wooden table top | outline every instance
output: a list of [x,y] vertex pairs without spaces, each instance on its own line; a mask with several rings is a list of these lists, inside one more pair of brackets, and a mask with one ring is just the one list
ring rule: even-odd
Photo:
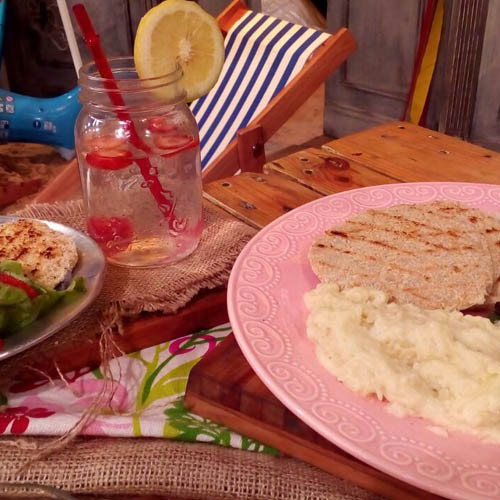
[[234,216],[255,227],[261,228],[279,216],[294,208],[321,196],[367,186],[401,182],[450,181],[488,183],[500,183],[500,154],[428,129],[404,122],[392,122],[326,143],[321,149],[310,148],[264,165],[264,175],[249,173],[213,182],[205,186],[205,197]]
[[[500,183],[500,154],[427,129],[403,122],[395,122],[386,124],[329,142],[321,148],[310,148],[266,164],[263,173],[248,173],[212,182],[204,186],[204,195],[207,203],[211,203],[255,228],[261,228],[283,214],[303,204],[325,195],[361,187],[390,183],[428,181],[453,181],[491,183]],[[130,352],[166,341],[198,328],[206,328],[228,320],[225,305],[225,289],[202,293],[177,314],[172,316],[151,315],[129,324],[124,335],[117,340],[122,351]],[[81,345],[65,347],[66,351],[55,353],[51,362],[56,361],[63,372],[99,363],[97,332],[94,342],[89,342],[87,350],[83,353]],[[76,163],[73,170],[67,172],[61,184],[51,186],[38,197],[38,201],[50,201],[75,198],[80,194]],[[51,372],[46,360],[35,368]],[[27,378],[37,378],[33,371]]]

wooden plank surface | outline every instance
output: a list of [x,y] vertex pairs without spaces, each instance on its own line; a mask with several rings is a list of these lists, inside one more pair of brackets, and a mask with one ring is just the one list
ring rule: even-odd
[[379,471],[354,458],[316,433],[280,403],[253,372],[246,361],[233,336],[232,334],[193,368],[190,375],[184,404],[196,413],[220,423],[261,441],[282,451],[286,454],[300,459],[390,499],[420,499],[424,496],[430,499],[438,498]]
[[[347,60],[342,70],[331,77],[326,84],[325,117],[325,133],[333,137],[342,137],[347,134],[393,120],[399,119],[403,115],[409,88],[411,83],[416,51],[418,46],[425,0],[406,1],[396,0],[370,1],[332,0],[327,2],[327,31],[332,32],[344,25],[351,30],[359,44],[360,49]],[[435,75],[439,76],[441,66],[437,66]]]
[[388,175],[406,182],[437,181],[450,181],[498,183],[500,179],[500,154],[437,132],[403,122],[393,122],[347,136],[323,145],[325,150],[343,157],[348,160],[353,160],[380,173]]
[[273,220],[298,206],[321,197],[321,195],[289,178],[271,172],[267,175],[250,172],[246,172],[240,175],[212,182],[204,186],[204,195],[206,199],[253,227],[262,228]]
[[282,159],[271,162],[264,166],[264,172],[282,175],[323,195],[329,194],[372,185],[400,182],[399,180],[384,174],[375,171],[357,162],[340,157],[324,149],[309,148],[298,153],[290,155]]

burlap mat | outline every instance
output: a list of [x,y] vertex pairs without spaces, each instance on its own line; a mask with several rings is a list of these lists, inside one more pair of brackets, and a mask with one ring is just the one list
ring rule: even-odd
[[[0,384],[12,379],[15,374],[30,364],[30,360],[50,357],[55,345],[61,348],[65,345],[74,344],[76,339],[84,341],[104,328],[112,328],[119,329],[122,319],[136,316],[142,312],[154,312],[173,313],[183,306],[199,292],[204,289],[212,289],[226,284],[234,261],[243,247],[256,232],[253,228],[219,212],[207,204],[204,208],[204,231],[199,247],[191,256],[177,264],[153,269],[135,269],[112,266],[108,266],[102,292],[95,302],[66,328],[42,343],[0,364]],[[86,233],[82,200],[52,204],[31,205],[15,214],[20,216],[38,218],[62,223]]]
[[26,452],[3,445],[6,438],[1,438],[0,443],[3,458],[0,464],[0,482],[25,482],[57,487],[75,494],[121,495],[166,495],[178,498],[221,500],[238,499],[281,500],[355,500],[375,500],[379,497],[348,482],[337,478],[314,467],[294,459],[224,448],[207,444],[189,444],[157,439],[78,438],[71,447],[33,465],[23,477],[17,477],[13,471],[26,459]]

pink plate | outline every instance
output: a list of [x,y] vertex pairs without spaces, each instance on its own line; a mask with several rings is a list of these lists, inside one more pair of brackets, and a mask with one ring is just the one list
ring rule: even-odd
[[397,478],[437,494],[458,499],[500,498],[500,445],[486,444],[471,436],[454,432],[445,437],[431,431],[432,422],[417,418],[400,418],[385,412],[383,402],[358,396],[336,380],[316,359],[312,343],[306,337],[305,324],[307,313],[303,300],[304,293],[315,287],[318,281],[309,266],[307,255],[312,240],[326,229],[365,209],[443,199],[456,200],[489,212],[500,214],[500,186],[483,184],[453,183],[407,183],[364,188],[331,195],[302,206],[279,218],[259,232],[242,251],[233,268],[229,282],[228,301],[229,316],[239,346],[255,372],[282,403],[316,431],[332,442],[363,461]]

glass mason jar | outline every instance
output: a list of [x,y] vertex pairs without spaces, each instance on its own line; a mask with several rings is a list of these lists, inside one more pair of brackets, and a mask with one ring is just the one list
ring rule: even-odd
[[110,63],[118,89],[110,89],[110,81],[100,77],[94,63],[86,64],[80,71],[80,99],[83,106],[75,126],[76,147],[84,196],[89,234],[100,246],[112,264],[136,267],[151,267],[174,263],[191,254],[198,245],[202,230],[202,189],[198,131],[196,122],[185,101],[185,92],[181,84],[182,70],[178,66],[173,72],[158,78],[139,79],[134,67],[133,57],[110,59]]

